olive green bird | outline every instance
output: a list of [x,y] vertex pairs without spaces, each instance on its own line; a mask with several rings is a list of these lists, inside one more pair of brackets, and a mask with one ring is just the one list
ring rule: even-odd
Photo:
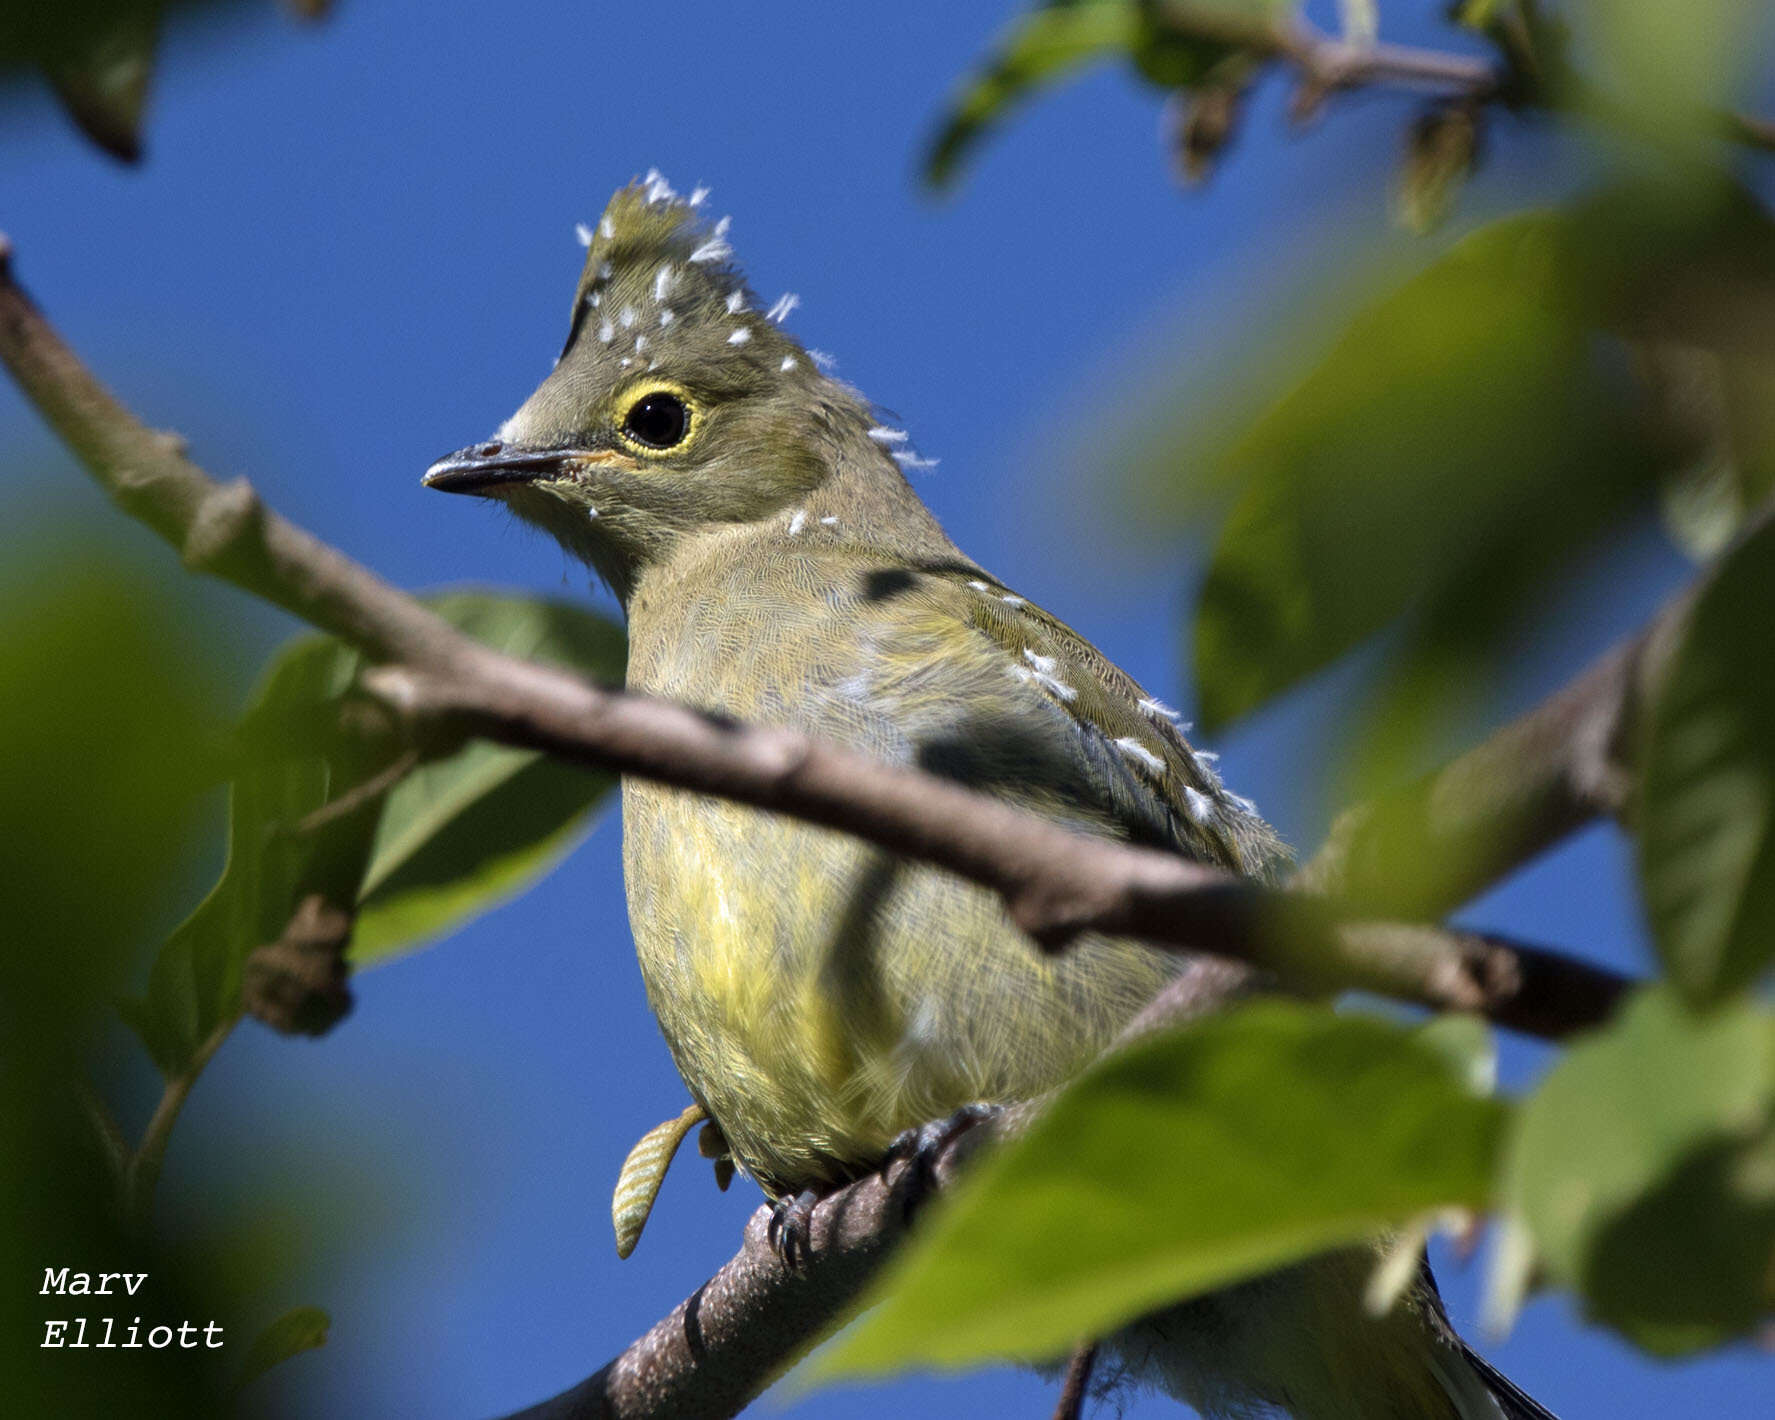
[[[493,498],[554,536],[610,584],[628,616],[630,688],[754,722],[787,726],[883,759],[945,775],[1083,831],[1156,846],[1261,877],[1280,865],[1283,847],[1249,802],[1231,794],[1167,709],[1075,632],[959,552],[909,485],[910,441],[780,327],[793,296],[764,311],[732,264],[727,221],[705,222],[702,190],[681,199],[656,173],[616,193],[594,231],[557,367],[493,438],[434,464],[428,485]],[[1094,938],[1053,959],[1033,950],[993,895],[942,870],[900,860],[844,835],[707,796],[628,778],[623,785],[624,864],[631,921],[646,989],[682,1077],[742,1168],[773,1196],[808,1199],[875,1168],[902,1132],[969,1108],[1028,1099],[1058,1085],[1099,1053],[1183,963],[1131,941]],[[1381,1319],[1366,1314],[1361,1298],[1374,1256],[1357,1249],[1162,1312],[1115,1339],[1128,1367],[1214,1417],[1285,1413],[1303,1420],[1528,1420],[1546,1416],[1453,1336],[1428,1279]],[[668,1127],[667,1153],[689,1124]]]

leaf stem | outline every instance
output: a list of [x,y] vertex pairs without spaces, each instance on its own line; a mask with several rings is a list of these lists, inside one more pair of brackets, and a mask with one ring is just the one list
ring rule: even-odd
[[130,1155],[124,1168],[122,1192],[126,1221],[139,1232],[146,1232],[151,1218],[154,1197],[171,1131],[199,1075],[239,1021],[240,1015],[236,1013],[221,1021],[199,1047],[183,1070],[168,1079],[159,1102],[135,1151]]

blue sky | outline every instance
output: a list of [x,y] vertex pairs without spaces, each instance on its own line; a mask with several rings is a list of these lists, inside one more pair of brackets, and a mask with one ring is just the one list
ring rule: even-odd
[[[1277,92],[1260,94],[1237,152],[1207,191],[1183,197],[1168,183],[1156,139],[1158,100],[1117,71],[1103,71],[1032,106],[985,152],[954,200],[936,204],[917,189],[915,158],[945,93],[1016,5],[775,3],[624,7],[549,1],[344,0],[328,25],[298,29],[273,8],[215,31],[175,25],[151,115],[147,166],[125,172],[82,146],[39,92],[9,94],[0,139],[0,214],[24,278],[76,345],[151,423],[181,429],[215,474],[247,474],[280,510],[407,587],[477,582],[594,597],[557,549],[482,504],[423,492],[417,478],[432,458],[487,434],[535,385],[558,348],[580,257],[572,232],[628,177],[657,164],[678,184],[710,183],[756,289],[802,295],[794,329],[907,424],[940,466],[917,484],[959,543],[1003,579],[1076,625],[1152,689],[1189,703],[1179,630],[1200,549],[1136,529],[1109,473],[1111,438],[1155,385],[1211,372],[1336,230],[1346,252],[1398,249],[1382,210],[1405,101],[1351,101],[1305,140],[1287,135]],[[627,1146],[686,1102],[642,997],[625,918],[613,814],[550,880],[440,944],[360,978],[355,1015],[318,1044],[241,1029],[204,1077],[174,1140],[163,1191],[167,1226],[203,1232],[259,1222],[258,1252],[280,1268],[266,1310],[315,1301],[335,1316],[331,1343],[261,1387],[289,1413],[478,1417],[537,1399],[585,1376],[729,1257],[756,1197],[742,1185],[721,1196],[694,1162],[671,1176],[639,1252],[619,1263],[610,1240],[608,1193]],[[1643,1361],[1548,1298],[1490,1353],[1520,1384],[1569,1417],[1744,1415],[1768,1404],[1768,1366],[1742,1351],[1675,1369]],[[1637,969],[1647,961],[1622,840],[1596,829],[1474,906],[1471,919]],[[1312,782],[1317,724],[1341,704],[1336,684],[1300,693],[1220,743],[1228,778],[1305,848],[1324,828]],[[1522,705],[1641,617],[1684,573],[1674,556],[1647,541],[1518,670],[1506,703]],[[1042,1415],[1052,1393],[1033,1377],[1004,1371],[813,1396],[791,1413],[832,1417]],[[12,540],[53,519],[116,523],[8,387],[0,387]],[[1559,190],[1580,164],[1540,136],[1504,130],[1465,217]],[[267,649],[291,628],[275,614],[221,591],[205,602],[236,642]],[[1477,1270],[1444,1263],[1452,1312],[1472,1331]],[[1543,1062],[1538,1050],[1509,1043],[1505,1078],[1520,1083]],[[1424,4],[1394,34],[1432,34]]]

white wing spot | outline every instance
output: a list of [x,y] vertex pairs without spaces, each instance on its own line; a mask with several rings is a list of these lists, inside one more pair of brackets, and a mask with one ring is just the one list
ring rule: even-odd
[[615,233],[613,222],[609,216],[605,214],[600,221],[598,231],[601,236],[606,240],[614,239]]
[[793,293],[784,293],[772,306],[767,313],[767,318],[776,323],[782,323],[794,309],[800,305],[800,297]]
[[823,525],[830,526],[836,526],[840,520],[835,516],[829,515],[821,518],[820,521]]
[[880,444],[890,446],[902,444],[908,441],[909,435],[905,430],[896,429],[888,426],[877,425],[868,430],[868,438]]
[[908,450],[893,450],[891,456],[902,468],[918,470],[923,470],[936,467],[940,461],[934,458],[923,458]]
[[1030,648],[1025,648],[1024,657],[1038,672],[1049,673],[1053,672],[1057,664],[1055,658],[1041,655]]
[[633,328],[638,318],[637,314],[633,307],[624,307],[619,314],[619,321],[624,329]]
[[826,352],[810,348],[807,353],[809,357],[817,367],[823,371],[830,371],[836,368],[836,359]]
[[676,278],[676,270],[670,263],[662,264],[656,272],[654,282],[654,297],[656,301],[664,302]]
[[659,324],[662,328],[670,324],[675,318],[675,314],[670,308],[661,310],[659,317]]
[[1138,701],[1138,708],[1150,718],[1167,720],[1173,723],[1179,722],[1181,718],[1180,714],[1160,700],[1148,697]]
[[788,525],[788,536],[798,536],[805,525],[807,515],[805,509],[797,509],[793,514]]
[[607,344],[613,340],[615,332],[613,325],[606,319],[599,325],[598,336],[601,342]]
[[798,363],[794,356],[785,356],[782,361],[780,367],[780,371],[787,372],[796,368]]
[[1191,820],[1200,825],[1206,826],[1216,818],[1217,809],[1212,797],[1194,788],[1186,786],[1184,790],[1186,810]]
[[729,335],[727,343],[734,345],[741,345],[751,340],[751,331],[747,328],[741,327],[736,329]]
[[592,245],[594,238],[593,230],[586,224],[578,223],[575,227],[576,238],[581,246],[588,248]]
[[1004,604],[1016,607],[1022,606],[1026,604],[1026,600],[1020,596],[1012,595],[1003,595],[1000,599]]
[[686,200],[686,205],[693,209],[699,207],[706,201],[710,194],[710,188],[698,185],[693,190]]

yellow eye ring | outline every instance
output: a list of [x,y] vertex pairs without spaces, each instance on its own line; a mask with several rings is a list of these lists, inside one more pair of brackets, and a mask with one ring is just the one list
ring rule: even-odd
[[692,440],[701,422],[700,413],[688,392],[681,386],[666,382],[655,382],[637,388],[625,398],[624,412],[618,423],[617,433],[627,447],[643,457],[663,457],[680,450]]

